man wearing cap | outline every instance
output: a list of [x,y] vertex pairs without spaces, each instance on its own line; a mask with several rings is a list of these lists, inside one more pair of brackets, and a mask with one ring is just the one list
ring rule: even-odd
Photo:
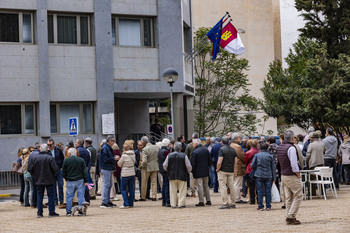
[[[314,170],[315,167],[324,165],[324,161],[323,156],[325,150],[325,146],[323,142],[319,140],[320,136],[318,133],[314,132],[310,138],[311,142],[309,146],[308,147],[306,155],[306,165],[310,170]],[[316,196],[316,185],[315,183],[312,187],[312,196]],[[315,175],[311,175],[309,180],[314,180],[316,179]]]
[[158,153],[158,159],[159,167],[159,171],[163,178],[162,193],[162,206],[170,207],[169,185],[169,181],[167,172],[164,170],[163,165],[164,162],[169,153],[169,150],[170,140],[166,138],[162,140],[162,146]]

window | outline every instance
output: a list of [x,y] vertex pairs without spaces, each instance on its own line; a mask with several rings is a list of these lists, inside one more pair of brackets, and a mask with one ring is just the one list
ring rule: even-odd
[[0,42],[12,42],[29,43],[33,43],[33,14],[25,12],[0,12]]
[[51,133],[58,134],[69,134],[69,127],[68,122],[70,117],[77,117],[79,121],[78,123],[79,125],[78,127],[79,133],[93,133],[93,122],[92,103],[58,103],[56,104],[51,104],[50,107],[51,131]]
[[54,14],[48,14],[48,42],[57,44],[71,44],[90,45],[90,17],[86,15],[76,15]]
[[34,104],[10,104],[8,105],[0,105],[0,135],[22,134],[26,134],[31,135],[35,134],[35,108]]
[[112,33],[113,45],[127,46],[148,47],[153,46],[153,20],[150,18],[126,18],[112,17]]

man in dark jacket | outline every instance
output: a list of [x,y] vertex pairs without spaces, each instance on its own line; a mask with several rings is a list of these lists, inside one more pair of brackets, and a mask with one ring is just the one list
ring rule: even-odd
[[[170,183],[170,203],[172,208],[176,208],[177,205],[180,208],[186,208],[186,194],[188,174],[191,172],[192,168],[191,164],[186,154],[180,151],[182,147],[181,142],[176,142],[174,145],[175,152],[172,153],[167,156],[163,164],[164,170],[168,172],[168,176]],[[179,200],[177,195],[179,191]]]
[[38,155],[34,156],[29,160],[28,169],[35,181],[37,188],[37,206],[38,210],[37,213],[37,217],[39,218],[43,217],[43,200],[45,188],[47,192],[49,203],[49,217],[54,217],[59,216],[55,211],[54,192],[55,176],[59,170],[57,166],[56,162],[52,155],[48,154],[48,148],[47,144],[42,144],[40,148],[40,152]]
[[191,160],[192,170],[193,176],[196,181],[198,189],[198,191],[199,203],[195,205],[198,206],[205,206],[204,203],[204,195],[206,200],[206,205],[211,205],[211,203],[208,182],[209,184],[209,167],[211,162],[210,157],[209,150],[205,147],[202,144],[200,139],[193,139],[193,145],[195,149],[194,150],[192,154]]
[[212,182],[213,184],[213,191],[214,193],[218,193],[218,187],[219,187],[217,174],[216,169],[218,158],[218,154],[221,147],[222,146],[221,141],[221,137],[219,137],[216,142],[212,147],[212,149],[210,153],[211,161],[211,165],[210,169],[214,172],[214,178]]
[[[89,176],[89,172],[91,167],[91,154],[87,149],[83,147],[84,143],[84,140],[80,138],[76,140],[75,145],[76,148],[79,153],[79,156],[83,159],[84,159],[88,174]],[[89,190],[86,185],[85,189],[85,193],[84,195],[85,201],[86,201],[90,203],[90,195]]]
[[166,138],[162,140],[162,142],[163,146],[161,148],[158,153],[159,172],[160,172],[163,178],[162,193],[162,206],[170,207],[169,187],[169,182],[167,172],[164,170],[163,165],[164,162],[166,158],[169,153],[169,150],[170,140]]
[[96,171],[95,167],[96,163],[97,151],[92,145],[92,139],[89,137],[85,139],[85,148],[89,151],[91,156],[90,157],[91,164],[90,173],[92,181],[94,185],[90,190],[89,192],[90,194],[90,201],[91,199],[95,200],[96,198]]
[[[68,153],[68,158],[64,161],[62,170],[64,179],[67,181],[67,187],[66,196],[67,200],[66,211],[66,216],[71,216],[71,211],[73,198],[76,190],[77,191],[78,205],[82,206],[84,199],[84,193],[85,191],[84,186],[87,186],[88,180],[88,173],[86,168],[85,161],[81,158],[76,156],[77,152],[76,148],[69,148]],[[80,211],[78,215],[83,215]]]
[[113,171],[115,168],[115,161],[119,160],[120,156],[115,156],[114,158],[112,146],[114,145],[115,141],[115,137],[111,136],[107,136],[107,141],[103,146],[101,149],[100,158],[100,164],[101,172],[103,176],[103,184],[102,201],[101,208],[111,208],[115,206],[110,200],[110,194],[113,182],[112,177]]
[[[36,142],[34,146],[34,150],[31,153],[29,157],[29,160],[30,160],[35,157],[40,153],[40,148],[41,144],[38,142]],[[37,208],[37,187],[35,183],[34,177],[32,177],[33,179],[33,208]],[[29,163],[29,161],[27,162]]]
[[[49,151],[49,155],[51,152],[51,154],[54,158],[59,169],[58,173],[55,176],[54,194],[55,202],[56,206],[58,203],[58,198],[60,202],[60,205],[63,205],[64,200],[63,187],[62,167],[64,157],[63,153],[61,149],[55,146],[55,144],[54,140],[50,138],[47,143]],[[57,193],[57,185],[58,187],[58,196]]]

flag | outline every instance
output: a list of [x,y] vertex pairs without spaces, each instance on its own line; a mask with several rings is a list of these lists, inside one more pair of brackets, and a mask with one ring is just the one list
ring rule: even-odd
[[222,23],[225,16],[206,34],[208,38],[212,41],[213,45],[213,52],[212,61],[214,61],[217,55],[217,52],[218,54],[220,49],[220,45],[222,30]]
[[239,55],[244,53],[245,49],[245,48],[240,38],[239,34],[234,26],[230,23],[229,23],[223,28],[222,32],[220,46],[227,51],[231,53],[237,54]]

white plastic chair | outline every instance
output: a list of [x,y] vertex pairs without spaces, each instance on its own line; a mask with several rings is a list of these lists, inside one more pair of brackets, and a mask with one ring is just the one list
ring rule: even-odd
[[303,185],[303,188],[304,200],[308,199],[307,198],[307,193],[306,188],[307,188],[309,192],[309,188],[305,186],[307,185],[306,184],[309,179],[309,174],[305,172],[300,172],[300,178]]
[[321,198],[321,191],[320,187],[322,184],[322,189],[324,198],[326,201],[326,193],[325,184],[329,184],[332,192],[332,195],[336,197],[337,199],[337,194],[333,178],[333,168],[319,168],[319,171],[318,171],[314,173],[316,176],[316,180],[310,180],[310,184],[309,188],[311,189],[311,185],[313,184],[317,184],[319,195]]

